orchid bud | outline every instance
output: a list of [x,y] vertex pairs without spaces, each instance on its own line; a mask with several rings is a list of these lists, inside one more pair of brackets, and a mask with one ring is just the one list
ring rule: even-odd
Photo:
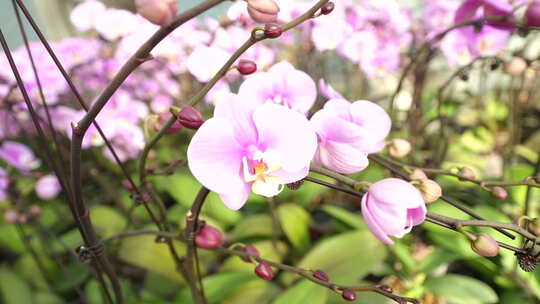
[[392,139],[389,144],[389,153],[392,157],[397,158],[401,158],[409,154],[412,149],[411,143],[404,139]]
[[385,285],[382,285],[378,286],[379,289],[389,293],[393,293],[393,290],[391,286]]
[[[252,245],[249,244],[245,246],[244,247],[242,250],[243,251],[249,255],[259,257],[260,255],[257,249]],[[242,257],[240,258],[246,262],[250,262],[252,261],[251,257]]]
[[135,190],[134,186],[133,185],[129,180],[126,179],[122,181],[122,188],[123,188],[128,191],[130,191],[130,192]]
[[335,4],[332,2],[327,2],[321,9],[321,14],[326,15],[330,14],[334,9],[335,8]]
[[171,135],[176,133],[180,131],[183,127],[183,126],[177,119],[169,128],[166,132],[167,135]]
[[135,0],[136,9],[139,14],[152,23],[161,26],[165,26],[171,23],[177,13],[178,8],[176,0]]
[[528,65],[528,64],[523,58],[517,57],[513,57],[512,59],[508,61],[505,65],[505,72],[512,76],[518,76],[522,75],[525,70],[527,69]]
[[527,227],[527,228],[529,232],[536,236],[540,236],[540,218],[535,218],[531,220],[530,221]]
[[258,264],[255,269],[255,273],[260,277],[265,280],[271,280],[273,279],[275,275],[271,267],[266,262],[262,262]]
[[414,169],[410,175],[409,176],[410,179],[413,180],[423,180],[428,179],[427,175],[425,174],[423,170],[419,169]]
[[265,25],[264,33],[267,38],[276,38],[280,37],[283,32],[283,29],[278,25],[274,23],[269,23]]
[[327,274],[323,271],[321,270],[317,270],[313,272],[313,277],[314,277],[318,279],[325,282],[329,282],[329,278]]
[[247,6],[248,13],[252,19],[256,22],[261,23],[269,23],[277,21],[277,16],[280,10],[278,4],[273,0],[247,0],[248,8]]
[[475,240],[471,242],[471,247],[473,251],[480,255],[487,257],[493,257],[499,254],[499,246],[497,242],[489,235],[485,233],[481,233],[477,235]]
[[11,224],[15,224],[16,223],[18,218],[19,218],[19,214],[16,210],[10,209],[4,212],[4,219],[7,223]]
[[181,125],[187,128],[191,129],[196,130],[204,123],[204,119],[199,111],[198,111],[194,108],[190,106],[186,106],[182,108],[178,114],[178,120]]
[[420,191],[425,202],[426,203],[431,203],[439,199],[442,195],[442,189],[438,183],[433,180],[429,179],[423,179],[425,180],[421,180],[419,184],[417,184],[417,187]]
[[206,224],[200,228],[195,238],[195,243],[197,247],[207,249],[215,249],[221,246],[224,242],[223,238],[223,234],[216,228],[207,224]]
[[28,215],[32,218],[34,219],[38,217],[42,214],[42,208],[40,206],[34,205],[32,206],[31,206],[28,212]]
[[474,180],[475,178],[476,180],[476,176],[475,172],[471,169],[467,167],[461,167],[459,170],[458,174],[468,179]]
[[525,25],[531,27],[540,27],[540,1],[532,1],[534,2],[530,3],[525,13]]
[[496,186],[491,189],[491,195],[495,198],[500,200],[504,200],[507,198],[508,194],[508,193],[504,188],[497,186]]
[[250,60],[247,60],[241,59],[239,62],[237,70],[238,70],[240,74],[245,75],[249,75],[257,71],[257,67],[256,63]]
[[351,301],[351,302],[356,300],[356,293],[353,291],[349,289],[344,289],[342,293],[342,298],[346,300],[347,301]]

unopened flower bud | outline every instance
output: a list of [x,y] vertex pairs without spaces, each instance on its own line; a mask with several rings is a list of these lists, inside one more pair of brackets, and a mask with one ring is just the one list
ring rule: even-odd
[[504,200],[507,198],[508,194],[508,192],[504,188],[497,186],[496,186],[491,189],[491,195],[495,198],[500,200]]
[[274,0],[247,0],[248,8],[247,6],[248,13],[252,19],[256,22],[261,23],[268,23],[277,21],[277,16],[280,10],[279,6],[277,4]]
[[169,128],[166,132],[167,135],[171,135],[176,133],[180,131],[183,127],[183,126],[177,119]]
[[525,70],[527,69],[528,65],[528,63],[522,58],[518,57],[514,57],[508,61],[505,65],[505,72],[512,76],[518,76],[522,75]]
[[162,26],[166,26],[172,22],[176,14],[178,9],[176,0],[135,0],[136,9],[139,14],[149,21],[157,25]]
[[400,158],[405,156],[409,154],[412,149],[411,143],[404,139],[392,139],[389,143],[389,153],[392,157],[396,158]]
[[16,223],[19,216],[19,214],[16,210],[10,209],[4,212],[4,219],[7,223],[12,224]]
[[207,249],[214,249],[219,247],[223,244],[224,240],[223,239],[223,235],[220,230],[212,226],[206,224],[200,228],[195,238],[195,243],[197,247]]
[[527,228],[529,232],[536,236],[540,236],[540,218],[535,218],[529,221]]
[[349,289],[344,289],[342,293],[342,298],[346,300],[347,301],[351,301],[351,302],[356,300],[356,293],[353,291]]
[[34,205],[33,206],[32,205],[28,211],[28,215],[32,218],[34,219],[40,216],[41,216],[42,212],[42,208],[40,206]]
[[[242,250],[243,251],[249,255],[259,257],[260,255],[257,249],[252,245],[248,244],[247,246],[246,244]],[[252,261],[251,257],[241,257],[242,260],[246,262],[250,262]]]
[[245,75],[249,75],[257,71],[257,67],[256,63],[250,60],[247,60],[241,59],[239,62],[237,70],[238,70],[240,74]]
[[199,111],[198,111],[194,108],[190,106],[184,106],[178,114],[178,120],[182,126],[183,126],[190,129],[196,130],[204,123],[204,119]]
[[431,203],[439,199],[442,195],[442,189],[438,183],[433,180],[429,179],[425,179],[420,181],[417,185],[417,187],[420,191],[425,202],[426,203]]
[[327,2],[321,9],[321,14],[326,15],[330,14],[334,9],[335,8],[335,4],[332,2]]
[[470,168],[466,167],[461,167],[459,170],[458,174],[468,179],[474,180],[475,178],[476,180],[476,175],[474,171]]
[[23,214],[21,214],[17,219],[17,223],[21,224],[25,224],[29,222],[29,219],[27,215]]
[[380,289],[384,291],[389,293],[393,293],[393,291],[392,287],[391,287],[387,285],[380,285],[379,288]]
[[265,25],[264,33],[267,38],[276,38],[280,37],[283,32],[283,29],[278,25],[274,23],[269,23]]
[[261,278],[265,280],[272,280],[274,277],[275,276],[271,266],[264,262],[262,262],[257,265],[255,269],[255,273]]
[[540,1],[532,1],[534,2],[530,3],[525,13],[525,25],[531,27],[540,27]]
[[324,271],[320,270],[315,270],[313,273],[313,277],[314,277],[320,280],[325,282],[329,282],[329,278],[327,274]]
[[477,235],[475,240],[471,242],[471,247],[473,251],[480,255],[487,257],[493,257],[499,254],[499,246],[497,242],[489,235],[485,233],[481,233]]
[[413,180],[423,180],[428,179],[427,175],[425,174],[423,170],[419,169],[414,169],[410,175],[409,176],[410,179]]
[[126,189],[128,191],[133,191],[135,190],[132,183],[128,180],[126,179],[122,181],[122,188]]

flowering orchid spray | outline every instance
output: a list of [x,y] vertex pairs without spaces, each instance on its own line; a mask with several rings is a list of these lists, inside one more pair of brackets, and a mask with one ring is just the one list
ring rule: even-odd
[[307,176],[310,162],[316,150],[317,144],[316,135],[306,118],[302,114],[276,104],[258,104],[231,94],[228,99],[217,104],[213,118],[206,121],[192,138],[187,154],[189,167],[192,173],[204,186],[218,194],[227,207],[236,210],[243,206],[251,192],[268,197],[274,196],[281,192],[284,184],[295,182]]

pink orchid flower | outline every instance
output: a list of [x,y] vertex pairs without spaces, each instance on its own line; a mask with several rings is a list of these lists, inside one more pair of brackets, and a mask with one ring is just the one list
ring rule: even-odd
[[218,194],[228,208],[236,210],[243,206],[251,192],[268,197],[274,196],[280,193],[284,184],[295,182],[307,176],[310,162],[315,152],[317,144],[316,136],[308,121],[303,115],[279,105],[273,104],[258,105],[250,100],[242,99],[237,95],[231,94],[228,99],[217,104],[214,113],[214,117],[206,121],[194,135],[188,148],[187,154],[189,168],[196,179],[204,186]]
[[[462,23],[473,19],[482,17],[486,18],[493,17],[500,17],[511,16],[513,7],[506,0],[467,0],[457,9],[454,20],[456,24]],[[487,21],[486,23],[490,25],[506,29],[513,29],[514,25],[512,23],[501,21]],[[483,16],[479,16],[479,10],[483,9]]]
[[39,159],[37,159],[31,149],[25,145],[17,142],[9,141],[5,141],[0,147],[0,158],[13,167],[17,169],[23,173],[27,173],[30,171],[39,167],[41,163]]
[[362,100],[352,103],[343,99],[332,99],[325,104],[324,108],[313,115],[311,122],[315,129],[318,139],[318,146],[314,161],[316,165],[321,165],[340,173],[350,174],[363,170],[368,166],[367,154],[378,152],[384,148],[385,140],[390,131],[391,125],[390,116],[379,106],[371,101]]
[[5,200],[7,197],[7,192],[9,184],[8,176],[7,175],[6,171],[2,168],[0,166],[0,201]]
[[317,92],[316,85],[312,78],[304,72],[296,69],[288,62],[283,61],[273,66],[268,72],[262,72],[251,75],[243,82],[239,89],[239,95],[241,99],[245,99],[258,104],[272,103],[282,105],[306,115],[313,105],[316,99]]
[[369,190],[362,198],[362,214],[368,227],[375,236],[385,244],[394,244],[388,236],[402,237],[411,230],[413,226],[421,224],[424,220],[427,212],[425,204],[420,192],[412,185],[403,180],[395,178],[388,178],[377,182],[370,186]]
[[43,200],[51,200],[57,197],[61,190],[61,186],[59,182],[57,177],[53,174],[49,174],[40,178],[37,182],[35,186],[35,190],[38,197]]

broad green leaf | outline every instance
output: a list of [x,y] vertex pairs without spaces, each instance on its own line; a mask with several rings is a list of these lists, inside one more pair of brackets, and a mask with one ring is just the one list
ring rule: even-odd
[[427,289],[436,295],[449,301],[456,304],[480,304],[497,303],[498,297],[494,290],[486,284],[476,279],[461,275],[449,274],[445,276],[431,279],[426,281],[425,286]]
[[14,272],[7,267],[3,265],[0,269],[0,293],[3,303],[31,304],[33,304],[32,297],[32,292],[30,288],[26,282]]
[[44,292],[39,292],[35,294],[34,295],[34,303],[45,304],[62,304],[66,301],[62,299],[56,295],[52,293]]
[[337,220],[344,223],[352,228],[357,229],[366,230],[367,227],[360,214],[356,214],[342,208],[330,205],[323,205],[320,209],[329,214]]
[[417,264],[412,255],[410,251],[409,247],[404,244],[402,244],[400,240],[393,245],[388,248],[402,265],[405,272],[409,274],[415,272],[417,268]]
[[0,245],[2,248],[2,250],[6,249],[14,253],[20,254],[24,252],[25,250],[24,244],[22,242],[14,225],[10,224],[0,224]]
[[243,218],[234,228],[231,234],[232,239],[237,240],[253,237],[271,237],[273,233],[273,226],[272,219],[269,215],[265,214],[256,214]]
[[309,226],[311,218],[309,213],[305,209],[298,205],[294,204],[285,204],[280,206],[277,211],[279,220],[284,233],[296,249],[300,251],[304,251],[309,248],[310,244]]
[[[176,265],[169,251],[168,245],[164,243],[156,243],[155,240],[156,240],[155,236],[149,235],[143,235],[135,237],[123,238],[119,252],[119,258],[125,262],[162,275],[177,282],[184,282],[180,275],[176,270]],[[179,255],[182,255],[185,250],[185,244],[175,241],[174,243]]]
[[[51,258],[47,256],[42,254],[38,254],[37,257],[43,268],[44,274],[42,272],[33,256],[29,253],[26,253],[18,259],[13,268],[20,275],[30,283],[35,286],[41,289],[48,289],[48,285],[44,278],[45,275],[50,279],[57,276],[60,269],[58,267]],[[52,284],[55,281],[50,280]]]
[[266,304],[271,302],[273,298],[281,292],[281,289],[274,284],[270,282],[261,279],[257,279],[248,282],[242,285],[235,293],[223,300],[220,304],[251,304],[255,303],[260,304]]
[[325,304],[328,296],[329,289],[314,283],[306,279],[303,279],[297,283],[292,287],[288,289],[277,298],[272,304],[302,304],[306,303],[315,304]]
[[440,267],[448,264],[459,258],[459,255],[453,252],[446,250],[443,248],[437,248],[434,250],[419,263],[418,269],[424,273],[428,274]]
[[[352,231],[327,238],[322,240],[314,246],[298,265],[299,267],[313,269],[322,269],[328,274],[334,283],[341,284],[355,284],[381,263],[383,262],[386,256],[386,247],[368,231]],[[285,284],[291,284],[297,276],[286,272],[282,277]]]
[[92,222],[97,232],[100,236],[105,238],[120,232],[126,227],[127,221],[125,217],[120,214],[114,209],[110,207],[106,206],[95,206],[90,209],[90,214]]
[[[220,273],[204,278],[203,283],[205,294],[209,304],[219,303],[240,289],[240,287],[250,281],[258,279],[254,273],[240,272],[220,272]],[[184,288],[174,303],[190,304],[195,302],[193,302],[189,288]]]
[[505,291],[501,297],[501,300],[499,304],[533,304],[537,303],[534,299],[528,298],[522,290],[514,290],[510,291]]

